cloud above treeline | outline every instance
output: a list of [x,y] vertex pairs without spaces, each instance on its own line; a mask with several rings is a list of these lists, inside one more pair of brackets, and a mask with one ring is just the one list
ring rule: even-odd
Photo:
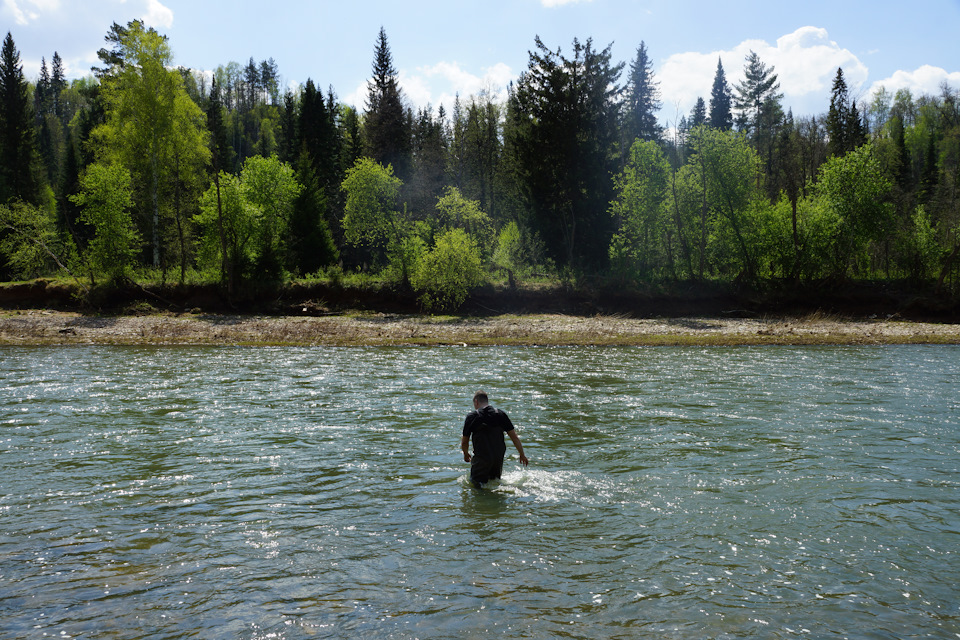
[[[779,76],[784,108],[792,109],[796,116],[824,114],[828,107],[832,83],[838,68],[842,68],[851,93],[862,105],[882,86],[891,94],[906,88],[915,95],[938,94],[943,83],[960,89],[960,72],[927,65],[911,70],[900,70],[884,78],[870,77],[868,66],[855,53],[832,39],[825,28],[805,25],[771,43],[763,40],[746,40],[723,50],[681,52],[660,59],[653,50],[655,75],[660,84],[663,106],[659,119],[670,127],[690,112],[698,96],[708,102],[718,59],[722,62],[731,89],[742,80],[745,60],[750,51],[755,51],[761,60]],[[23,28],[16,35],[18,46],[33,39],[35,53],[39,41],[58,43],[51,50],[22,56],[24,72],[32,80],[39,76],[41,55],[48,57],[58,48],[69,78],[87,75],[91,66],[98,63],[96,52],[101,45],[105,20],[123,21],[137,17],[163,33],[174,25],[174,12],[161,0],[115,0],[91,3],[74,0],[0,0],[0,24]],[[444,106],[450,112],[456,95],[465,100],[481,92],[504,98],[506,86],[525,69],[512,67],[504,59],[484,61],[483,67],[454,59],[441,59],[426,65],[405,67],[402,60],[397,60],[402,88],[413,108]],[[356,78],[351,86],[334,86],[343,101],[362,110],[365,106],[368,78]],[[542,7],[554,8],[592,0],[538,0]],[[93,39],[79,37],[87,32],[98,33]],[[288,78],[293,85],[307,80],[299,78]],[[181,64],[190,65],[190,60],[179,60]]]
[[677,119],[675,114],[688,115],[699,96],[709,104],[710,93],[716,72],[718,60],[722,63],[727,81],[732,90],[743,80],[745,60],[751,51],[755,52],[763,63],[777,74],[785,108],[793,108],[798,115],[818,113],[827,109],[828,102],[819,107],[825,96],[827,101],[838,68],[843,68],[846,81],[852,95],[858,95],[868,76],[868,69],[853,53],[831,40],[825,29],[806,26],[779,38],[772,44],[762,40],[746,40],[728,50],[707,52],[688,52],[669,56],[656,74],[660,84],[664,105],[663,116],[672,122]]
[[[687,52],[670,55],[653,71],[660,86],[663,105],[659,118],[670,127],[675,126],[681,116],[688,116],[699,96],[708,104],[718,61],[722,62],[728,84],[732,90],[743,80],[746,58],[752,50],[778,77],[784,110],[792,109],[796,116],[821,115],[827,111],[832,87],[838,68],[842,68],[849,92],[861,104],[867,103],[882,85],[891,94],[900,89],[908,89],[916,96],[922,94],[938,94],[943,82],[960,89],[960,72],[951,73],[941,68],[927,65],[913,71],[899,71],[889,77],[868,83],[869,69],[854,53],[830,38],[826,29],[805,25],[769,44],[763,40],[746,40],[729,49],[705,52]],[[401,72],[401,85],[412,103],[419,106],[444,104],[448,112],[456,94],[464,98],[476,93],[479,87],[502,89],[521,72],[501,63],[475,74],[455,63],[440,62],[435,65]],[[366,94],[365,83],[346,99],[362,109]]]

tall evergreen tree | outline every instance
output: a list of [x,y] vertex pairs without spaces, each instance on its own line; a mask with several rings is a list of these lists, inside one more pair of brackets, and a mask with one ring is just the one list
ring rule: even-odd
[[64,118],[64,114],[61,94],[67,85],[63,65],[62,59],[56,50],[53,55],[51,72],[50,93],[50,97],[53,103],[52,107],[55,115],[59,118]]
[[39,126],[47,112],[48,97],[50,92],[50,76],[45,58],[42,56],[40,74],[34,90],[34,115]]
[[620,135],[618,121],[621,90],[617,83],[624,64],[612,65],[609,45],[603,52],[595,50],[590,39],[584,45],[574,39],[572,59],[550,50],[537,38],[537,51],[529,53],[529,66],[510,97],[506,138],[513,157],[509,161],[524,199],[533,216],[535,230],[539,232],[558,265],[576,270],[601,266],[607,262],[609,242],[613,232],[613,218],[606,213],[613,194],[612,176],[620,163],[615,153]]
[[783,96],[778,91],[780,86],[773,67],[767,67],[752,49],[747,56],[744,71],[745,79],[736,86],[736,94],[734,98],[734,108],[738,112],[736,120],[739,129],[747,134],[758,149],[761,145],[760,140],[769,132],[770,116],[780,109],[780,101]]
[[720,130],[729,130],[733,127],[732,104],[732,97],[731,90],[727,82],[721,60],[719,59],[712,88],[709,109],[709,125]]
[[398,73],[394,66],[385,30],[381,28],[378,37],[372,71],[372,78],[369,82],[364,133],[367,154],[382,165],[391,165],[396,176],[404,181],[409,178],[411,165],[411,142],[410,125],[403,98],[398,82]]
[[435,118],[429,105],[419,110],[413,132],[413,174],[409,183],[405,186],[415,215],[424,215],[435,208],[437,198],[441,196],[444,190],[447,159],[446,141],[443,134],[442,108],[439,116]]
[[687,121],[688,128],[692,129],[699,126],[705,125],[707,122],[707,110],[706,105],[702,97],[698,97]]
[[0,50],[0,205],[18,199],[35,205],[39,198],[40,186],[37,177],[36,154],[33,124],[33,115],[30,108],[27,83],[24,77],[19,52],[9,31]]
[[296,273],[307,275],[336,262],[340,258],[326,220],[327,200],[312,164],[312,159],[306,151],[302,151],[297,163],[296,173],[302,189],[293,202],[287,236],[287,267]]
[[848,87],[845,80],[842,68],[838,68],[831,91],[831,100],[825,125],[829,138],[829,151],[831,155],[842,156],[860,146],[866,142],[866,131],[855,101],[850,99]]
[[634,60],[631,65],[626,91],[625,126],[627,137],[625,148],[629,148],[636,139],[659,142],[662,135],[662,128],[657,120],[656,114],[661,107],[659,84],[654,78],[652,63],[648,55],[645,43],[641,41]]
[[832,87],[830,104],[825,125],[829,136],[829,151],[831,155],[840,156],[846,153],[847,145],[845,133],[848,121],[849,97],[848,88],[844,76],[842,68],[838,68]]
[[336,100],[331,89],[326,99],[321,91],[317,89],[312,80],[308,78],[301,95],[298,121],[299,125],[300,141],[299,150],[307,152],[321,189],[327,198],[335,199],[339,193],[339,186],[343,177],[340,157],[342,142],[337,123],[339,110],[336,104]]

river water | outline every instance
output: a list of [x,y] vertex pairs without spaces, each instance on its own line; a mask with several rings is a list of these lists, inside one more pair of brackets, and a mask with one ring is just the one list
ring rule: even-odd
[[[3,348],[0,354],[0,638],[675,638],[957,638],[960,632],[960,347],[889,346],[806,348]],[[510,442],[504,479],[482,492],[469,485],[459,449],[460,430],[474,389],[483,387],[515,423],[532,465],[521,469]]]

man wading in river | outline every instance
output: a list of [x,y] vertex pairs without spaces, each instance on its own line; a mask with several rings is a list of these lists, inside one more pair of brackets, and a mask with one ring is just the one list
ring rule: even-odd
[[[503,432],[508,435],[519,453],[519,460],[525,467],[528,463],[522,445],[513,425],[506,413],[489,405],[488,396],[484,391],[477,391],[473,398],[474,411],[470,412],[465,419],[461,441],[461,447],[465,461],[471,463],[471,481],[479,488],[489,480],[501,477],[504,457],[506,449],[503,437]],[[471,435],[473,440],[473,456],[468,452]]]

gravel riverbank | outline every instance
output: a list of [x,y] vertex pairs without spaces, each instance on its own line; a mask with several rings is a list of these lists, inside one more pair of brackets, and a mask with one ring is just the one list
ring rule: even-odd
[[899,321],[895,319],[846,319],[817,314],[799,318],[721,318],[687,317],[655,319],[602,316],[586,317],[550,314],[478,317],[399,315],[373,313],[314,316],[221,315],[184,313],[135,316],[95,316],[46,310],[10,311],[0,315],[0,345],[316,345],[339,346],[383,345],[663,345],[868,344],[960,344],[960,324]]

